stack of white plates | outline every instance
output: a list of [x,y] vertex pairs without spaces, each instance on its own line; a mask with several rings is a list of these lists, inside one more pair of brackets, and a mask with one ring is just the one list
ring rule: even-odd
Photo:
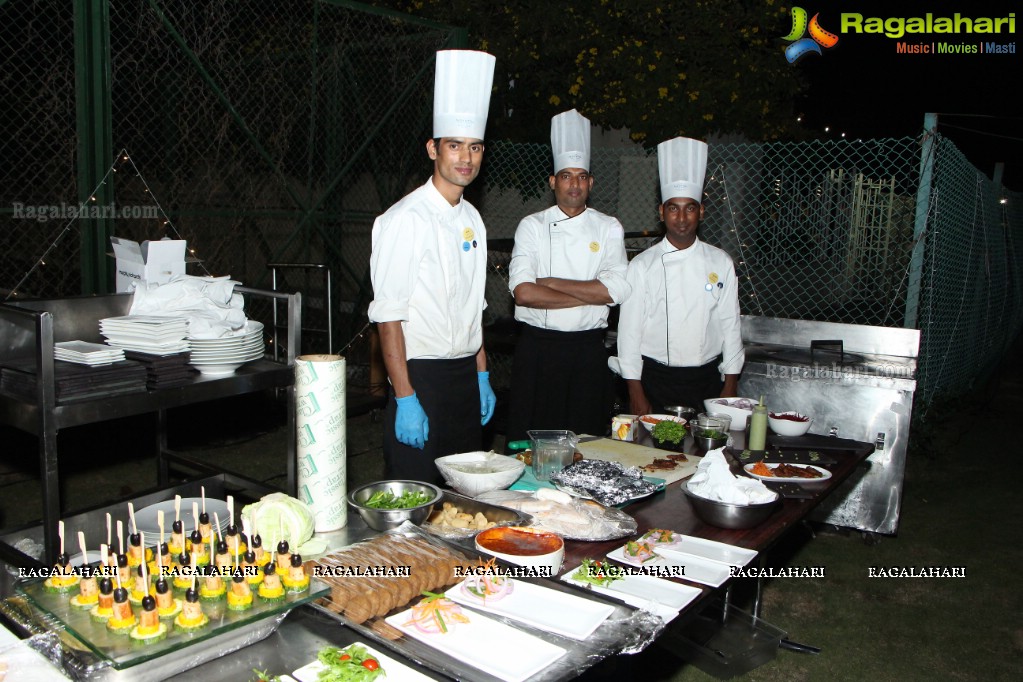
[[198,339],[189,337],[188,341],[191,347],[190,364],[198,369],[201,374],[214,376],[230,374],[247,362],[263,358],[265,350],[263,335],[263,324],[249,319],[239,335],[210,339]]
[[102,344],[92,343],[77,340],[75,341],[59,342],[54,344],[54,359],[89,366],[102,366],[125,360],[123,349],[114,349]]
[[182,317],[169,317],[131,315],[100,319],[100,332],[105,338],[108,345],[127,350],[162,356],[189,351],[189,345],[186,339],[187,333],[187,319]]

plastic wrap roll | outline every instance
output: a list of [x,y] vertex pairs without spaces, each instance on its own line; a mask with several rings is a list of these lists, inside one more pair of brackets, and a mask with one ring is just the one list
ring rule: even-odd
[[345,526],[347,522],[346,487],[346,362],[341,355],[307,355],[296,358],[295,371],[296,396],[298,497],[308,505],[315,515],[315,532],[335,530]]

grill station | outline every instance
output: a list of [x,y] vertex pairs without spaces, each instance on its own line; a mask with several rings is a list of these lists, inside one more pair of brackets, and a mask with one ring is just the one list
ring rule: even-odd
[[[814,418],[806,440],[807,447],[819,449],[840,449],[842,438],[875,443],[875,452],[868,457],[869,468],[862,477],[853,477],[815,512],[817,520],[874,533],[893,534],[897,531],[916,378],[920,331],[916,330],[750,316],[742,316],[742,331],[746,360],[739,386],[741,396],[754,398],[764,395],[771,411],[797,410]],[[818,436],[837,436],[832,440]]]

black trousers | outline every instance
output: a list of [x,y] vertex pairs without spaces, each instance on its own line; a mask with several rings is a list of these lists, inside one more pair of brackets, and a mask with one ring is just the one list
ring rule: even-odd
[[481,412],[475,355],[453,360],[411,360],[407,362],[410,380],[429,421],[429,433],[424,449],[420,450],[399,442],[395,436],[394,427],[397,405],[392,391],[387,404],[383,443],[386,476],[391,479],[409,479],[439,484],[443,482],[434,462],[436,458],[451,454],[481,450],[482,443]]
[[662,413],[667,406],[684,406],[694,408],[698,413],[704,411],[704,399],[719,397],[723,384],[718,367],[721,360],[720,356],[705,365],[696,367],[668,367],[644,356],[641,382],[645,393],[655,413]]
[[579,434],[604,435],[608,429],[610,421],[611,375],[607,365],[608,354],[603,343],[604,329],[575,332],[550,331],[523,324],[517,344],[513,365],[512,384],[507,429],[507,442],[525,439],[527,430],[548,429],[567,429]]

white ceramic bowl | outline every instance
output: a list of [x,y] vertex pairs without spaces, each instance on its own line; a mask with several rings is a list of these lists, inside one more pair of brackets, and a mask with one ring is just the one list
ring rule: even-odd
[[[705,410],[707,414],[721,414],[731,417],[731,430],[745,430],[748,417],[752,415],[752,406],[757,404],[757,400],[749,398],[714,398],[704,400]],[[739,401],[749,401],[750,409],[745,409],[733,406]]]
[[550,577],[556,577],[561,569],[564,557],[564,540],[557,534],[535,528],[519,526],[500,526],[482,531],[477,534],[475,542],[477,550],[517,565],[538,569],[539,572]]
[[489,452],[479,452],[460,453],[437,458],[435,463],[447,484],[462,494],[473,497],[489,491],[506,489],[520,477],[526,464],[516,458]]
[[[813,421],[812,419],[801,413],[793,411],[788,411],[784,412],[775,412],[769,413],[769,428],[776,434],[782,436],[801,436],[807,433]],[[783,419],[779,419],[774,415],[796,415],[802,417],[807,417],[805,421],[795,421]]]
[[655,425],[661,421],[666,420],[677,422],[685,425],[688,421],[684,418],[678,417],[674,415],[664,414],[649,414],[638,417],[638,421],[644,426],[648,432],[652,432]]

